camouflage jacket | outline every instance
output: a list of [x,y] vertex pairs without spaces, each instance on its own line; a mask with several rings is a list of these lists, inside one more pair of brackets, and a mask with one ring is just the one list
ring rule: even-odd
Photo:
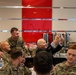
[[54,69],[54,70],[51,71],[51,75],[76,75],[76,64],[73,66],[67,66],[65,63],[67,62],[64,62],[57,64]]
[[29,68],[25,68],[19,65],[20,66],[16,67],[10,62],[6,64],[0,69],[0,75],[31,75],[31,72],[27,69]]
[[7,52],[3,52],[4,54],[2,56],[3,61],[4,59],[4,64],[8,63],[10,60],[10,56]]
[[31,51],[31,55],[33,58],[36,54],[37,49],[33,49],[32,53]]
[[28,50],[26,49],[24,43],[24,41],[20,36],[15,42],[11,37],[7,39],[7,41],[10,45],[11,50],[12,49],[17,47],[21,47],[23,50],[24,54],[29,54]]
[[9,62],[10,60],[10,54],[9,54],[6,52],[2,50],[0,52],[3,52],[3,55],[0,57],[3,59],[4,63],[5,64]]

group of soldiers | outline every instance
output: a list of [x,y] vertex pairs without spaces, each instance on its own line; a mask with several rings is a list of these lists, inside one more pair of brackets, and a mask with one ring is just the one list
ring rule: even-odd
[[[19,35],[19,31],[18,28],[14,27],[12,29],[11,27],[10,34],[11,32],[11,37],[10,37],[5,41],[1,41],[0,46],[0,57],[4,60],[4,64],[2,68],[0,70],[0,74],[5,75],[20,75],[19,71],[20,72],[24,72],[21,74],[26,75],[31,75],[32,74],[30,70],[29,71],[28,67],[24,66],[25,61],[25,57],[28,56],[29,53],[27,49],[25,48],[24,41]],[[59,36],[58,34],[55,38],[55,39],[47,48],[47,43],[46,42],[43,38],[38,40],[37,43],[37,49],[32,51],[33,57],[37,54],[36,53],[40,52],[41,51],[46,50],[46,51],[51,53],[55,53],[61,49],[62,48],[61,44],[63,43],[63,39],[60,40],[59,37]],[[19,56],[19,53],[23,53],[21,54]],[[22,71],[23,68],[24,71]],[[59,43],[60,42],[60,45]],[[14,58],[15,57],[17,58]]]
[[[57,64],[54,68],[53,62],[54,64],[53,58],[53,54],[59,51],[63,46],[64,41],[65,41],[63,37],[60,37],[60,36],[58,33],[55,37],[55,38],[51,44],[47,45],[46,41],[42,38],[37,41],[37,48],[32,51],[32,54],[34,58],[34,65],[33,63],[34,69],[37,75],[76,75],[76,71],[75,73],[76,69],[76,45],[71,45],[68,50],[67,53],[67,61],[60,63],[62,64]],[[11,37],[10,37],[5,41],[1,41],[0,46],[0,58],[1,58],[4,60],[4,64],[0,70],[0,75],[32,75],[32,73],[29,69],[29,68],[24,65],[25,61],[26,61],[25,58],[27,55],[28,57],[29,52],[25,47],[23,39],[19,36],[19,32],[18,28],[14,27],[12,29],[11,27],[10,34],[11,32]],[[43,61],[45,62],[42,62]],[[49,65],[51,66],[48,66]]]
[[25,56],[27,55],[27,51],[24,45],[24,41],[23,40],[19,35],[19,31],[16,27],[12,27],[14,28],[11,28],[10,33],[11,33],[11,37],[10,37],[6,40],[5,41],[1,41],[0,46],[0,58],[2,58],[4,62],[4,64],[3,64],[1,69],[0,70],[0,75],[31,75],[32,73],[29,69],[29,68],[24,65],[25,61]]

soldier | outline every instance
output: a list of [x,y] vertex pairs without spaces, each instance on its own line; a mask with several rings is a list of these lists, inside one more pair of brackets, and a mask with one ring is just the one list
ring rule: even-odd
[[51,75],[76,75],[76,44],[72,44],[74,45],[70,45],[67,52],[67,60],[61,63],[57,64],[51,73]]
[[12,50],[10,48],[10,47],[9,43],[6,41],[1,41],[0,48],[1,49],[0,53],[0,57],[4,60],[4,64],[9,62],[10,56],[8,53],[8,51]]
[[19,31],[16,27],[12,27],[14,28],[11,28],[10,32],[11,34],[11,38],[10,36],[7,40],[10,45],[11,50],[12,49],[16,47],[21,47],[23,49],[24,53],[25,54],[27,54],[25,56],[29,54],[28,50],[25,48],[23,39],[19,36]]
[[23,59],[22,55],[23,55],[21,50],[16,50],[18,49],[14,50],[16,49],[12,50],[10,55],[11,57],[11,58],[10,62],[3,66],[0,70],[0,75],[31,75],[31,73],[27,74],[26,70],[21,66],[19,66],[22,61],[22,57]]
[[38,52],[34,58],[34,63],[33,61],[34,66],[34,70],[36,73],[36,75],[50,75],[50,71],[52,70],[52,55],[49,53],[45,51],[41,51],[39,52]]

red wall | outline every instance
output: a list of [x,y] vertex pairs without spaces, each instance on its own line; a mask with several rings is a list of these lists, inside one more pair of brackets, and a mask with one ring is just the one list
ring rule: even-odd
[[[52,21],[47,19],[52,18],[52,9],[51,9],[52,4],[52,0],[22,0],[22,5],[24,6],[28,6],[33,7],[35,8],[23,8],[22,11],[22,18],[26,19],[22,21],[22,30],[25,30],[25,32],[22,32],[22,36],[25,42],[35,42],[40,38],[42,38],[42,34],[45,33],[42,31],[46,30],[47,32],[48,33],[51,34],[51,32],[49,33],[48,30],[52,30]],[[49,39],[50,43],[52,38],[50,34],[49,36],[50,40]],[[42,32],[40,32],[41,29]],[[49,6],[50,8],[48,8]]]

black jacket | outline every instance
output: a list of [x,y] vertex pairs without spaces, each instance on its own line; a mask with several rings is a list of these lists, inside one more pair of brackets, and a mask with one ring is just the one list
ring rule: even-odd
[[59,45],[55,48],[54,48],[50,45],[49,45],[46,50],[46,51],[51,53],[54,54],[60,50],[61,50],[62,46]]
[[[51,56],[52,54],[53,62],[54,66],[55,65],[55,61],[53,55],[54,54],[59,51],[61,50],[62,46],[59,45],[55,48],[53,48],[50,44],[45,51],[48,52],[50,52]],[[37,53],[44,50],[45,49],[41,49],[37,48],[36,54]]]

